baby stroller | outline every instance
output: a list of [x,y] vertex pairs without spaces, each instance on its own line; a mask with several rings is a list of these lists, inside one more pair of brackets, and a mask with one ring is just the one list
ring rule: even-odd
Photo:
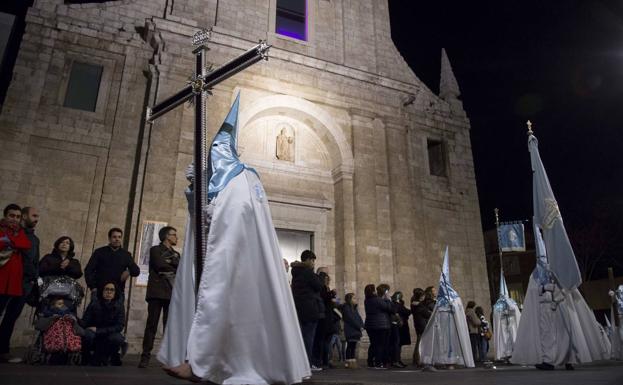
[[81,285],[74,279],[66,276],[50,276],[39,280],[40,299],[36,309],[34,320],[34,325],[37,332],[33,342],[29,348],[26,357],[26,362],[30,364],[64,364],[79,365],[81,361],[81,336],[83,332],[77,322],[77,309],[84,297],[84,291]]

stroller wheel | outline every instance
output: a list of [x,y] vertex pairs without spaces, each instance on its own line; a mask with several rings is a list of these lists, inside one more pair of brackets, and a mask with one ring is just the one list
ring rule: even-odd
[[42,364],[42,354],[39,350],[34,347],[30,347],[27,352],[26,355],[26,363],[32,365]]
[[74,352],[69,354],[68,361],[69,365],[78,366],[80,366],[82,363],[82,357],[80,352]]

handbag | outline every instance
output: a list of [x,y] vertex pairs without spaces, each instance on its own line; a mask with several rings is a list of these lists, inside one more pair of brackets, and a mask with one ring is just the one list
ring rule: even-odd
[[488,328],[483,334],[483,335],[486,340],[490,340],[492,337],[492,333]]

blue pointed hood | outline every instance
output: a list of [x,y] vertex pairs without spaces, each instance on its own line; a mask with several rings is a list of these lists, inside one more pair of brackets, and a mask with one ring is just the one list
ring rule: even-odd
[[452,287],[450,279],[449,264],[449,249],[447,245],[445,249],[444,257],[441,274],[440,275],[439,285],[437,299],[437,304],[441,306],[445,306],[450,304],[454,299],[459,298],[458,294]]
[[504,274],[502,269],[500,272],[500,290],[499,297],[494,306],[494,310],[501,311],[506,310],[511,305],[516,305],[515,301],[510,297],[507,285],[505,279]]
[[229,181],[239,174],[245,169],[245,165],[239,159],[237,152],[238,115],[240,94],[238,94],[227,116],[223,122],[210,147],[209,161],[210,169],[210,175],[208,189],[208,198],[212,199],[222,190],[223,190]]
[[534,236],[535,242],[536,264],[535,268],[533,272],[533,277],[542,285],[544,285],[551,282],[551,276],[545,244],[541,231],[540,227],[533,221]]
[[501,270],[500,273],[500,296],[509,297],[508,287],[507,286],[503,272],[503,270]]

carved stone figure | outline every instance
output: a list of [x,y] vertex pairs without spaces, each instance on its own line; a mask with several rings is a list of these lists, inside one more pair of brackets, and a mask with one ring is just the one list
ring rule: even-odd
[[287,161],[294,162],[294,136],[288,135],[288,129],[285,127],[283,127],[280,132],[276,139],[276,155],[277,159]]

